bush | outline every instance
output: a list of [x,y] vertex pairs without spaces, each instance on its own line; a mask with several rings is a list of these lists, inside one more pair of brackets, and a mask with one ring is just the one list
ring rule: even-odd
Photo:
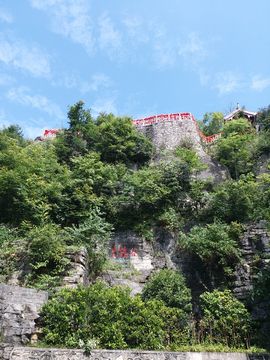
[[212,293],[206,292],[200,296],[204,313],[203,321],[205,326],[208,327],[211,342],[213,341],[224,344],[227,346],[240,347],[244,345],[249,349],[250,345],[251,317],[244,305],[239,301],[233,297],[232,292],[226,289],[223,293],[215,289]]
[[101,348],[114,349],[137,348],[152,350],[165,349],[172,342],[179,344],[186,341],[186,335],[183,329],[186,324],[182,310],[165,307],[163,302],[155,300],[149,301],[146,305],[139,297],[131,298],[129,289],[120,287],[108,288],[102,283],[95,284],[91,284],[86,291],[82,286],[75,290],[64,289],[55,297],[44,305],[41,312],[44,317],[46,326],[44,328],[45,340],[48,344],[53,344],[64,345],[68,347],[77,347],[79,343],[87,343],[88,340],[93,338],[98,340]]
[[236,262],[240,260],[240,251],[238,248],[237,238],[240,234],[242,229],[235,222],[231,225],[224,224],[220,222],[216,222],[205,226],[194,226],[188,235],[181,233],[179,235],[179,242],[180,246],[192,253],[198,255],[205,264],[210,268],[214,268],[218,265],[221,265],[224,271],[227,275],[231,275],[232,271],[232,267]]
[[[207,206],[200,211],[201,218],[207,222],[215,221],[216,218],[227,223],[234,221],[242,222],[250,220],[255,220],[261,213],[261,207],[260,200],[258,203],[258,196],[260,196],[260,189],[257,183],[253,180],[253,176],[251,173],[247,175],[241,175],[239,181],[228,180],[222,183],[215,188],[213,193],[206,199]],[[259,211],[255,209],[259,207]]]
[[185,280],[182,275],[171,270],[164,269],[159,271],[155,276],[154,274],[152,281],[146,283],[142,291],[142,295],[141,296],[144,302],[147,302],[151,300],[162,300],[166,306],[180,309],[186,312],[190,312],[192,307],[191,302],[191,294],[190,289],[187,288],[185,284]]

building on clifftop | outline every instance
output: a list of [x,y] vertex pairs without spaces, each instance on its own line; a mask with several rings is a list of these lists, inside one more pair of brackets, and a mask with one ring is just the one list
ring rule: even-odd
[[254,126],[256,119],[256,117],[258,112],[250,111],[247,110],[243,108],[240,108],[239,103],[237,103],[237,108],[223,118],[224,119],[224,123],[226,123],[226,121],[229,121],[235,118],[235,117],[238,113],[238,116],[241,115],[241,117],[246,117],[252,126],[253,124]]

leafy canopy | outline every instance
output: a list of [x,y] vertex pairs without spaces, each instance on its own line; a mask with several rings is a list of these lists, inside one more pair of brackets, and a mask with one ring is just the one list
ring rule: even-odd
[[238,261],[240,260],[240,251],[238,247],[237,239],[240,234],[242,229],[240,224],[234,223],[230,225],[224,224],[220,222],[215,222],[212,224],[208,224],[205,226],[194,226],[187,236],[180,231],[179,238],[179,242],[180,246],[192,253],[198,255],[205,264],[210,268],[214,268],[220,264],[227,275],[231,275],[233,270],[232,266]]
[[163,269],[153,276],[152,280],[146,283],[142,291],[142,295],[141,296],[144,302],[147,302],[151,300],[162,300],[166,306],[180,309],[186,312],[190,312],[192,307],[191,302],[191,294],[190,290],[186,286],[184,277],[182,275],[171,270]]
[[136,131],[133,125],[131,117],[116,117],[112,114],[101,114],[97,119],[93,119],[91,115],[90,109],[84,110],[84,101],[79,101],[73,106],[69,106],[68,117],[69,128],[57,134],[57,154],[62,161],[69,161],[70,157],[75,156],[83,155],[88,151],[94,151],[99,153],[101,161],[115,164],[119,162],[128,163],[133,161],[143,163],[148,161],[151,157],[153,149],[152,143],[145,137]]
[[199,128],[205,136],[208,136],[222,132],[223,128],[223,119],[224,115],[219,111],[215,112],[206,112],[204,115],[203,120],[197,120],[197,125],[198,123]]
[[245,174],[251,171],[257,158],[256,149],[254,146],[255,137],[255,133],[250,127],[250,125],[246,119],[230,120],[224,125],[223,136],[219,142],[216,147],[216,156],[219,161],[226,165],[234,179],[238,180],[241,174]]
[[220,342],[228,346],[239,347],[245,346],[249,349],[250,345],[250,333],[252,329],[251,317],[244,305],[241,302],[234,298],[230,290],[225,290],[223,293],[215,289],[212,293],[208,292],[203,293],[200,297],[200,299],[204,313],[204,318],[203,318],[205,325],[210,328],[210,340]]
[[151,350],[164,349],[171,343],[179,344],[187,339],[184,328],[186,324],[185,318],[182,311],[178,309],[166,307],[162,301],[153,300],[144,305],[140,297],[130,298],[130,289],[118,287],[108,288],[102,283],[98,282],[89,286],[86,291],[82,286],[74,290],[64,289],[54,298],[46,303],[43,307],[41,312],[45,320],[44,335],[45,333],[45,341],[49,344],[62,344],[68,347],[77,347],[80,340],[86,342],[90,338],[98,339],[101,348],[116,349],[137,348]]

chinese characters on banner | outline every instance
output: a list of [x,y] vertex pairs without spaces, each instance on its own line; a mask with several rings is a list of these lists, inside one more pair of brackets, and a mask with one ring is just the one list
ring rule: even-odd
[[134,257],[138,255],[137,250],[137,248],[131,248],[130,253],[130,254],[127,252],[126,247],[122,247],[117,250],[115,246],[113,249],[112,247],[112,255],[114,259],[118,259],[117,258],[125,260],[123,259],[125,259]]

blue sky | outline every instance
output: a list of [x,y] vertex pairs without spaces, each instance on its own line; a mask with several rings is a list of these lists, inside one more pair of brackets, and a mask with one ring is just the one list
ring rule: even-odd
[[129,115],[135,119],[160,114],[179,112],[191,112],[196,119],[202,119],[205,112],[220,111],[224,113],[238,102],[249,110],[254,111],[270,104],[270,0],[91,0],[0,0],[0,127],[16,124],[21,126],[26,137],[34,138],[42,134],[44,129],[66,127],[68,107],[82,99],[95,117],[102,111],[119,115]]

